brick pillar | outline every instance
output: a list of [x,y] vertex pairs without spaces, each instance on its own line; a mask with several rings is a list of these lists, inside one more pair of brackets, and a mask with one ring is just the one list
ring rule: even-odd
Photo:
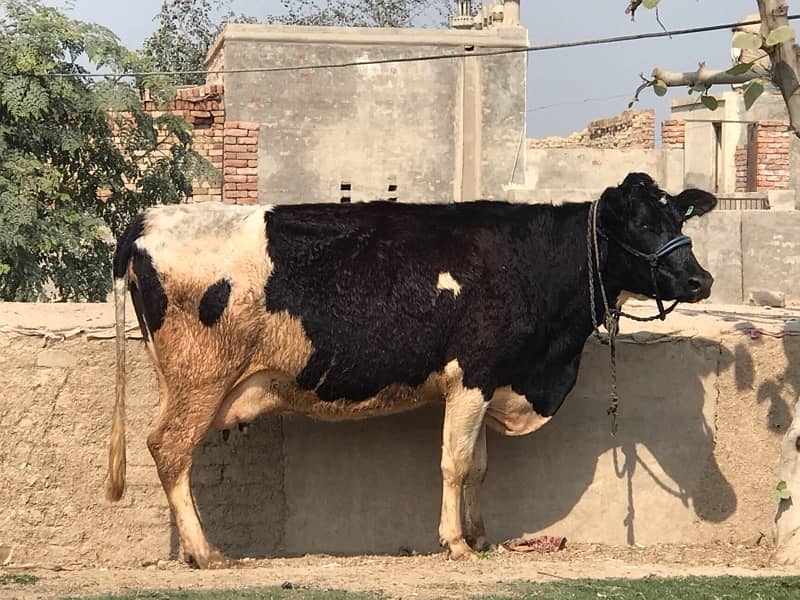
[[230,121],[225,123],[224,131],[223,162],[224,181],[223,202],[231,204],[256,204],[258,200],[258,145],[259,123],[236,121]]
[[677,119],[675,120],[665,120],[662,124],[662,147],[669,149],[685,149],[685,126],[686,124],[684,120]]
[[781,120],[766,120],[758,122],[757,137],[757,147],[758,151],[757,158],[756,175],[758,190],[769,190],[788,189],[790,177],[790,164],[789,160],[790,148],[790,139],[787,132],[788,122]]

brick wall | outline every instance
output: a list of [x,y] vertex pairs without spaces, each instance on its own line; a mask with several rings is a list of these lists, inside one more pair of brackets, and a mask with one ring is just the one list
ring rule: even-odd
[[747,192],[747,177],[748,167],[747,146],[745,145],[737,145],[735,153],[735,163],[736,175],[735,192]]
[[231,121],[225,123],[224,134],[224,155],[223,159],[224,169],[224,202],[234,204],[257,204],[258,179],[257,174],[259,124],[250,122]]
[[665,120],[662,124],[662,147],[672,149],[683,149],[685,146],[685,132],[686,124],[684,120],[677,119],[673,120]]
[[759,121],[757,131],[758,159],[756,175],[758,190],[779,189],[788,189],[790,172],[789,157],[790,139],[787,134],[787,122],[782,120]]
[[746,144],[737,146],[735,155],[736,175],[736,192],[775,190],[788,189],[790,180],[790,138],[787,133],[788,123],[782,120],[765,120],[757,122],[755,139],[757,147],[756,152],[756,190],[747,190],[748,156],[748,148]]
[[194,193],[189,201],[221,201],[234,204],[257,204],[257,169],[259,124],[247,122],[226,121],[223,96],[224,89],[222,84],[209,84],[178,90],[175,100],[166,106],[160,105],[151,100],[145,100],[144,109],[155,116],[167,112],[180,115],[193,125],[194,146],[198,153],[209,161],[222,175],[222,181],[197,181],[193,183]]
[[635,149],[653,149],[655,145],[655,110],[649,109],[642,111],[628,110],[621,114],[610,118],[591,121],[584,130],[566,137],[551,137],[540,139],[528,139],[528,147],[533,149],[562,148]]

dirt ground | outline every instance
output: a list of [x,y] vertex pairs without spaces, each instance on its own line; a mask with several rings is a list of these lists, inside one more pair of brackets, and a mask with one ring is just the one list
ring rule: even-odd
[[401,556],[354,556],[344,557],[320,555],[243,561],[237,569],[202,571],[190,569],[180,562],[164,562],[135,569],[101,569],[88,567],[57,571],[29,568],[15,568],[12,572],[33,574],[41,579],[35,584],[0,588],[0,599],[26,599],[97,595],[102,593],[165,589],[237,589],[277,586],[289,581],[294,588],[334,589],[379,592],[390,598],[464,598],[474,594],[500,592],[510,584],[522,581],[550,581],[566,578],[626,578],[735,575],[744,576],[796,575],[799,569],[770,566],[771,547],[768,542],[754,540],[750,545],[721,543],[695,546],[671,545],[644,548],[635,546],[615,547],[590,544],[568,544],[565,550],[549,554],[520,553],[494,550],[489,556],[476,562],[449,562],[440,554]]

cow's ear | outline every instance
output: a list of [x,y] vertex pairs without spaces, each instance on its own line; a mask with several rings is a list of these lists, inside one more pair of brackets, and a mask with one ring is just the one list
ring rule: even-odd
[[682,192],[677,196],[669,198],[668,202],[681,220],[684,221],[692,217],[699,217],[709,212],[714,209],[717,203],[717,199],[714,195],[699,189],[691,188]]

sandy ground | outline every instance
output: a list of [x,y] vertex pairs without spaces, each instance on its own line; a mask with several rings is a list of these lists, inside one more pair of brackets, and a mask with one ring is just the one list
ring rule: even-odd
[[379,592],[390,598],[463,598],[474,594],[500,592],[515,582],[528,581],[546,582],[567,578],[639,578],[655,576],[720,575],[759,576],[800,574],[798,569],[770,566],[771,547],[763,540],[759,545],[754,541],[748,545],[718,544],[698,546],[666,545],[644,548],[634,546],[618,547],[584,544],[568,545],[565,550],[550,554],[517,553],[493,551],[488,557],[475,562],[449,562],[440,554],[413,556],[356,556],[342,557],[321,555],[244,561],[239,568],[214,571],[193,570],[178,562],[164,562],[135,569],[78,568],[58,571],[16,567],[12,572],[33,574],[41,578],[37,584],[0,588],[0,599],[25,599],[96,595],[102,593],[165,589],[239,589],[279,585],[289,581],[294,588],[336,589]]

